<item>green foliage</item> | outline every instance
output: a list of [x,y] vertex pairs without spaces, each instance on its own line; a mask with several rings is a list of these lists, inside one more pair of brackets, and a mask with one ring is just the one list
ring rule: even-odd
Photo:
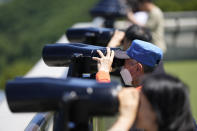
[[28,61],[23,61],[25,60],[20,61],[20,60],[16,62],[11,65],[7,65],[6,68],[3,69],[3,72],[0,76],[0,87],[3,88],[5,87],[5,84],[7,80],[13,79],[17,76],[22,76],[30,70],[32,66],[32,65],[33,64]]
[[[57,1],[51,0],[42,0],[38,1],[32,0],[12,0],[14,1],[0,5],[0,61],[1,59],[0,66],[0,75],[1,79],[5,80],[11,77],[3,76],[8,74],[5,72],[8,71],[9,65],[13,68],[18,65],[17,62],[19,59],[23,61],[27,61],[32,64],[36,62],[41,56],[42,49],[45,44],[51,43],[55,43],[65,32],[67,28],[71,27],[74,23],[86,21],[90,21],[91,19],[88,12],[95,4],[98,0],[81,0],[83,1],[75,0],[55,0]],[[14,76],[18,75],[13,73],[7,76]],[[19,70],[23,73],[25,71]],[[25,64],[23,66],[24,68]]]
[[197,1],[195,0],[155,0],[154,2],[164,11],[192,11],[197,10]]

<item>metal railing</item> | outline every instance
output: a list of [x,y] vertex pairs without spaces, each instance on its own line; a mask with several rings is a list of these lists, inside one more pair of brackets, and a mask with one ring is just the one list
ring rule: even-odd
[[53,114],[52,112],[47,112],[43,113],[37,113],[28,125],[25,130],[26,131],[48,131],[49,127],[52,122]]
[[167,60],[186,59],[197,59],[197,11],[192,11],[194,12],[172,12],[164,13],[165,19],[165,39],[167,46],[167,51],[165,55],[165,59]]

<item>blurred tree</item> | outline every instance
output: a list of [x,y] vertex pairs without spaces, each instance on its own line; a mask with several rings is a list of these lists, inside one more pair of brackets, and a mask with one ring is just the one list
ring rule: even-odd
[[197,1],[195,0],[188,0],[190,1],[186,0],[154,0],[155,3],[164,11],[190,11],[197,10]]
[[[77,0],[68,0],[64,1],[60,0],[43,0],[39,1],[31,0],[14,0],[11,2],[5,3],[0,6],[0,61],[1,59],[0,66],[0,74],[1,80],[5,80],[11,76],[11,75],[16,76],[20,74],[20,71],[25,72],[21,70],[9,74],[5,72],[8,71],[10,67],[15,68],[14,66],[18,66],[17,62],[18,60],[25,61],[32,65],[41,57],[42,49],[45,44],[54,43],[61,37],[61,35],[65,33],[66,29],[73,25],[74,23],[86,21],[90,21],[91,17],[90,17],[88,12],[90,8],[94,5],[97,0],[85,0],[81,1]],[[24,63],[23,68],[26,69]]]
[[12,79],[16,77],[16,75],[18,76],[22,76],[30,70],[32,66],[32,64],[27,61],[22,60],[21,62],[20,60],[16,62],[11,65],[6,65],[5,67],[7,68],[3,68],[3,71],[1,72],[0,79],[0,87],[2,88],[6,87],[5,86],[6,81]]

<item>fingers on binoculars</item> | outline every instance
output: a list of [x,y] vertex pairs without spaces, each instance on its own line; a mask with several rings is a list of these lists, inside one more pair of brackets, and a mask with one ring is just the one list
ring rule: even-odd
[[108,47],[106,47],[107,51],[107,53],[106,57],[110,58],[111,52],[110,53],[110,48]]
[[104,57],[103,53],[99,50],[97,50],[97,51],[101,58]]
[[[107,53],[106,56],[108,59],[109,57],[111,61],[113,61],[114,55],[114,51],[113,50],[111,51],[109,47],[105,48],[107,49]],[[97,51],[101,58],[105,57],[103,53],[99,50],[97,50]],[[98,58],[94,57],[93,57],[93,59],[99,61],[97,60],[101,60],[97,57]]]
[[112,49],[110,59],[112,62],[114,58],[114,51]]
[[92,57],[92,59],[98,62],[99,60],[100,62],[100,58],[96,57]]

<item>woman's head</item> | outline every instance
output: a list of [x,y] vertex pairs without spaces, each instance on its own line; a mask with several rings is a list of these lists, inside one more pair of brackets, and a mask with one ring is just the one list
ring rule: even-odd
[[[150,75],[145,78],[142,82],[143,87],[142,90],[142,95],[145,99],[140,100],[142,106],[147,103],[152,106],[151,107],[147,109],[151,112],[153,112],[153,116],[155,115],[156,119],[155,119],[158,126],[158,130],[161,131],[189,131],[194,129],[193,121],[191,112],[190,108],[189,95],[187,86],[183,83],[177,78],[170,75],[164,74],[156,74],[154,75]],[[139,115],[140,117],[140,113],[142,114],[142,112],[140,112],[140,107],[139,108]],[[147,100],[147,102],[145,101],[143,100]]]

